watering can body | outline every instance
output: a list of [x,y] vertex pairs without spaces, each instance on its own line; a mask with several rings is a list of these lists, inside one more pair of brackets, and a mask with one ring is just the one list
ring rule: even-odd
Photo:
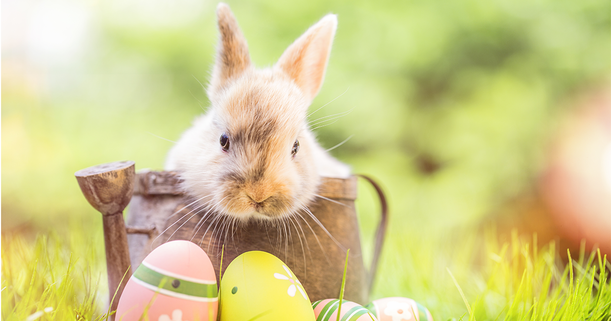
[[323,178],[317,194],[325,198],[318,198],[309,206],[311,213],[299,213],[288,219],[268,222],[252,220],[246,223],[238,223],[225,216],[198,209],[198,204],[181,191],[179,174],[172,172],[142,172],[137,174],[134,190],[127,217],[129,250],[132,267],[136,268],[148,253],[158,246],[170,240],[190,240],[200,246],[210,257],[218,278],[221,274],[221,256],[223,271],[231,261],[244,252],[256,250],[269,252],[284,261],[300,280],[312,301],[338,297],[343,277],[346,250],[350,248],[344,298],[362,304],[367,303],[371,275],[366,272],[361,253],[361,244],[355,205],[357,193],[357,180],[355,176],[346,179],[332,178]]

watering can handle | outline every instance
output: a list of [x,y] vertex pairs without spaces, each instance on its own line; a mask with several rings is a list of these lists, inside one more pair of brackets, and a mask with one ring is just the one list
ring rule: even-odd
[[362,178],[369,182],[374,188],[379,197],[381,210],[380,219],[375,236],[375,244],[373,256],[369,270],[368,291],[370,293],[373,287],[374,281],[378,267],[379,259],[383,246],[387,228],[388,224],[388,206],[386,198],[384,193],[379,185],[372,178],[365,175],[359,175],[361,174],[355,175]]

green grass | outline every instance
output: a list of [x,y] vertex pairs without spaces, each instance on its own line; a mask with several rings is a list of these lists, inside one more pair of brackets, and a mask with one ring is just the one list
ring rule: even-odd
[[568,264],[562,257],[561,252],[553,242],[542,246],[538,245],[536,235],[532,237],[520,237],[515,230],[507,242],[499,243],[497,232],[489,231],[483,236],[452,236],[444,240],[424,240],[416,236],[402,240],[395,238],[388,245],[373,296],[377,298],[392,296],[406,296],[420,302],[430,310],[436,320],[611,320],[611,296],[609,274],[611,267],[607,258],[598,252],[586,253],[584,244],[578,254],[568,253]]
[[[437,320],[611,320],[611,296],[609,272],[611,265],[606,257],[597,252],[588,253],[583,249],[578,253],[567,253],[570,260],[565,264],[555,243],[539,246],[535,238],[523,238],[514,233],[509,242],[499,244],[497,234],[493,232],[484,237],[472,233],[467,237],[453,236],[445,240],[432,239],[422,243],[416,233],[407,233],[402,237],[390,236],[383,258],[379,275],[372,299],[391,296],[403,296],[412,298],[426,306]],[[19,234],[4,234],[2,240],[2,320],[104,320],[107,296],[101,233],[87,234],[82,231],[68,234],[52,233],[31,239]]]
[[[107,295],[106,278],[102,271],[104,263],[101,259],[104,251],[82,233],[60,233],[40,234],[34,240],[19,234],[3,233],[2,238],[2,311],[2,320],[98,320],[103,319],[102,313]],[[100,236],[98,232],[93,235]]]

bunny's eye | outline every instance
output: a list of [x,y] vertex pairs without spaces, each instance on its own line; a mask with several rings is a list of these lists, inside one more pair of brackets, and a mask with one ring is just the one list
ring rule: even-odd
[[299,142],[297,139],[294,144],[291,152],[292,156],[295,156],[296,154],[299,150]]
[[219,141],[221,146],[223,150],[223,151],[227,152],[229,149],[230,144],[229,139],[227,135],[228,134],[223,133],[220,137],[220,141]]

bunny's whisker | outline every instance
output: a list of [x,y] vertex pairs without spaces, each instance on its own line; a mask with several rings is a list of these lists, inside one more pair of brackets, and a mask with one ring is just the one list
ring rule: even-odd
[[[197,211],[193,214],[186,220],[177,228],[175,230],[168,238],[168,240],[172,240],[171,239],[176,232],[177,232],[194,217],[200,213],[199,210],[199,208],[201,208],[205,207],[205,203],[204,205],[200,205],[197,210],[192,210],[188,213],[190,213],[194,211]],[[173,224],[172,224],[173,226],[176,222]]]
[[196,225],[194,228],[194,230],[190,239],[190,241],[194,241],[193,240],[201,228],[202,227],[204,226],[205,220],[206,222],[208,212],[204,214],[200,220]]
[[175,144],[176,142],[165,138],[157,135],[150,132],[146,132],[149,134],[160,139],[170,142]]
[[227,217],[225,221],[226,221],[226,226],[223,228],[225,229],[225,233],[224,244],[227,244],[227,240],[228,236],[231,236],[233,239],[233,222],[235,218],[233,217]]
[[212,215],[209,213],[212,213],[214,208],[212,207],[210,207],[206,213],[202,215],[202,217],[196,225],[195,230],[191,239],[191,241],[203,226],[209,215]]
[[332,119],[343,117],[351,113],[354,109],[355,108],[349,108],[351,109],[334,114],[323,116],[316,119],[314,119],[308,122],[309,125],[312,125],[318,122],[327,120]]
[[[300,230],[301,231],[301,235],[303,235],[303,239],[305,242],[306,248],[308,249],[308,253],[310,253],[310,249],[308,244],[308,240],[303,229],[301,225],[295,216],[300,216],[299,213],[294,213],[296,214],[291,216],[291,217],[294,221],[296,225]],[[305,256],[305,251],[304,254]]]
[[[212,216],[214,207],[212,206],[208,206],[209,202],[205,204],[203,204],[209,207],[200,208],[202,209],[198,210],[198,214],[204,211],[207,211],[202,216],[196,225],[195,224],[193,235],[192,234],[191,241],[195,237],[201,228],[210,216]],[[201,245],[201,241],[200,239],[200,243]]]
[[[211,239],[214,239],[215,231],[219,220],[222,220],[224,215],[215,215],[214,218],[202,236],[202,240],[204,239],[209,229],[214,225],[213,231],[212,234]],[[222,200],[218,202],[213,206],[212,210],[215,211],[216,211],[216,207],[225,199],[222,199]],[[213,242],[209,242],[208,245],[208,252],[209,250],[210,244]]]
[[[202,215],[198,222],[193,229],[194,229],[193,233],[192,234],[191,240],[194,238],[201,228],[204,225],[208,215],[210,212],[210,210],[207,211],[207,212]],[[201,213],[201,212],[202,211],[198,212]]]
[[205,90],[206,88],[196,76],[192,74],[192,77],[200,84],[201,88]]
[[308,118],[312,115],[314,114],[323,108],[336,100],[345,94],[349,89],[348,87],[343,93],[339,95],[335,98],[317,109],[316,110],[312,112],[307,115]]
[[318,219],[306,206],[305,208],[304,208],[307,214],[320,226],[323,230],[332,240],[340,249],[345,252],[347,250],[346,249],[342,244],[338,242],[335,238]]
[[218,221],[221,217],[221,215],[215,215],[217,216],[213,216],[213,218],[206,230],[202,236],[202,240],[206,238],[205,237],[211,227],[212,227],[212,235],[210,239],[211,240],[208,244],[206,252],[209,253],[210,253],[210,246],[213,242],[211,241],[214,240],[213,235],[214,237],[214,232],[216,228],[216,225]]
[[337,122],[337,120],[333,121],[333,122],[322,125],[317,126],[310,129],[311,130],[313,131],[319,129],[333,124]]
[[[192,212],[197,210],[202,207],[205,206],[205,202],[203,205],[199,205],[194,209],[193,209],[186,213],[174,222],[169,226],[164,229],[152,242],[153,245],[158,239],[160,237],[165,234],[168,230],[178,223],[184,218],[191,214]],[[188,207],[190,205],[186,205],[166,219],[166,221],[171,217],[179,213]],[[195,201],[189,204],[192,204],[198,201],[196,199],[196,201]],[[203,196],[200,200],[204,198]],[[171,237],[171,235],[169,239],[168,237],[168,241]],[[188,222],[188,221],[189,220],[185,221]]]
[[[198,106],[205,112],[205,108],[202,106],[202,102],[198,99],[197,98],[191,91],[192,90],[188,90],[192,97],[198,102]],[[196,79],[199,83],[199,79],[198,81],[196,77]],[[200,84],[201,86],[201,83]]]
[[308,122],[309,125],[311,126],[317,124],[315,123],[323,122],[340,118],[345,116],[351,113],[354,109],[353,107],[352,109],[342,112],[325,116],[319,118]]
[[285,240],[287,248],[290,244],[291,248],[291,251],[294,253],[292,238],[292,232],[291,227],[288,223],[288,219],[287,216],[284,216],[283,219],[284,223],[283,223],[286,227],[287,235],[286,242]]
[[[203,218],[211,212],[213,211],[213,207],[211,206],[209,206],[212,201],[212,199],[204,204],[207,207],[208,211],[201,217]],[[200,221],[196,224],[196,228],[200,223],[204,223],[203,222],[201,218]],[[220,202],[221,202],[226,198],[224,198],[219,201]],[[198,206],[198,210],[200,207],[202,206]]]
[[227,236],[227,226],[229,218],[228,216],[224,215],[222,215],[220,219],[219,219],[211,236],[213,238],[212,239],[221,241],[221,243],[217,248],[217,253],[220,248],[222,248],[222,246],[228,242],[226,242]]
[[[279,245],[280,252],[284,254],[286,260],[286,254],[285,239],[286,232],[285,229],[285,225],[283,224],[283,220],[279,219],[281,220],[277,220],[280,227],[281,232],[281,236],[280,240]],[[285,249],[282,251],[283,247]]]
[[232,217],[232,235],[231,233],[232,241],[233,245],[235,245],[235,235],[236,231],[235,230],[240,226],[236,225],[239,223],[237,219],[238,218]]
[[316,194],[314,196],[331,202],[339,205],[347,207],[348,206],[344,204],[335,200],[329,198]]
[[284,259],[286,262],[286,256],[287,248],[285,244],[286,240],[286,227],[284,223],[284,219],[282,218],[283,219],[279,219],[278,222],[281,226],[281,237],[279,245],[280,243],[280,247],[281,249],[283,245],[285,245],[284,249],[285,250],[281,252],[284,253],[285,258]]
[[[312,233],[312,234],[315,238],[328,264],[331,264],[331,262],[327,255],[325,250],[316,233],[312,227],[306,219],[305,219],[298,211],[297,214],[306,224]],[[301,206],[301,209],[305,211],[306,210],[305,206]]]
[[[221,215],[216,215],[210,224],[208,228],[212,227],[211,240],[216,240],[215,237],[216,231],[221,220],[223,219]],[[213,243],[209,241],[207,251],[208,253],[210,250],[210,245]],[[209,229],[207,229],[203,236],[204,238],[208,231],[208,230]]]
[[[208,213],[213,213],[217,211],[218,204],[219,205],[228,197],[224,197],[224,198],[217,202],[211,206],[209,207],[208,212],[205,214],[207,217]],[[222,215],[216,215],[215,218],[215,220],[221,216]],[[209,229],[211,225],[209,225],[208,228]],[[206,233],[204,233],[204,237],[206,234]],[[207,232],[207,230],[205,231]],[[214,223],[214,220],[213,221]]]
[[184,206],[180,209],[175,212],[171,215],[166,218],[165,220],[166,222],[171,218],[179,213],[188,207],[208,197],[212,197],[212,195],[206,195]]
[[344,144],[354,136],[355,135],[351,135],[343,141],[332,147],[326,150],[327,152],[335,149],[343,145]]
[[284,251],[281,252],[284,254],[284,261],[286,261],[287,255],[287,249],[288,247],[286,242],[288,238],[287,236],[286,227],[284,219],[284,217],[282,217],[282,218],[278,220],[282,227],[281,229],[282,231],[282,235],[283,239],[281,243],[279,244],[284,245]]
[[[295,228],[295,232],[298,234],[297,239],[298,237],[301,247],[302,254],[303,256],[304,268],[304,272],[307,271],[307,264],[306,259],[305,250],[301,236],[299,233],[299,230],[298,230],[294,220],[293,219],[292,215],[287,217],[289,221],[293,226]],[[304,237],[305,239],[305,234]]]
[[227,227],[228,223],[228,219],[229,218],[225,217],[221,220],[220,221],[219,238],[222,240],[221,247],[227,243],[227,237],[228,229]]

